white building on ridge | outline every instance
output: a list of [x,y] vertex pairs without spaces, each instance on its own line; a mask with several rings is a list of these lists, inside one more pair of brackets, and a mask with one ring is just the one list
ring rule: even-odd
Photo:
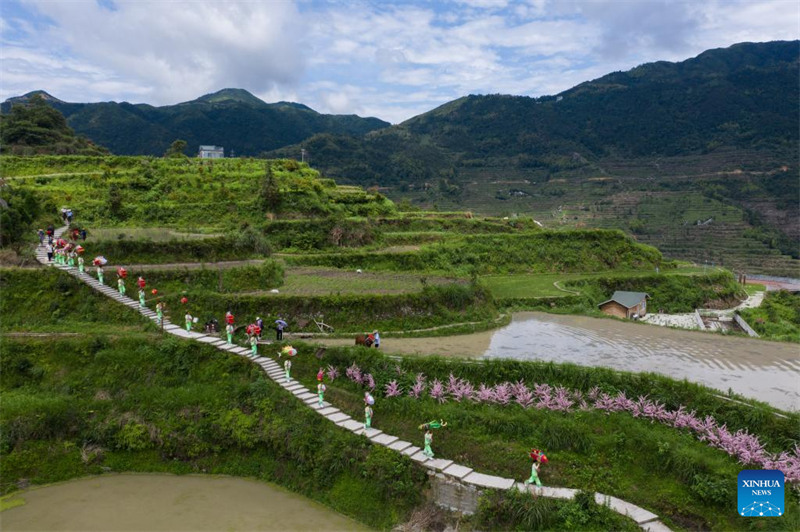
[[199,145],[198,158],[224,158],[224,148],[220,146],[206,145]]

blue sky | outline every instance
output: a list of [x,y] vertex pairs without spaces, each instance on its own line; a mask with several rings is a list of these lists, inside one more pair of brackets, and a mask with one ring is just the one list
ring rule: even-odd
[[0,100],[40,88],[67,102],[125,101],[163,105],[190,100],[226,87],[244,88],[268,102],[284,100],[301,102],[320,112],[378,117],[396,123],[467,94],[505,93],[535,96],[553,94],[608,73],[656,60],[680,61],[706,50],[745,41],[791,40],[800,38],[800,3],[793,0],[675,0],[581,1],[531,0],[349,1],[321,0],[225,2],[166,0],[3,0],[0,4]]

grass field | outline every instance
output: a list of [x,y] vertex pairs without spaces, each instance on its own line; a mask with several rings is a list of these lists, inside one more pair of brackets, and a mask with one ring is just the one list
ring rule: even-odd
[[[590,273],[572,274],[517,274],[480,276],[482,280],[496,298],[503,299],[549,297],[561,297],[574,294],[576,290],[567,288],[563,285],[570,281],[600,277],[610,277],[608,272],[599,272],[594,274]],[[675,269],[666,270],[662,275],[690,275],[701,274],[712,271],[722,271],[718,268],[705,268],[692,266],[681,266]],[[654,271],[623,271],[615,270],[612,275],[621,278],[634,278],[654,275]],[[557,288],[556,283],[562,288]]]
[[184,240],[208,238],[218,236],[222,236],[218,233],[203,233],[200,228],[197,228],[198,232],[183,232],[168,228],[157,228],[159,227],[145,228],[121,227],[119,228],[96,228],[91,230],[91,234],[87,235],[93,240],[138,240],[161,241]]
[[298,267],[287,268],[284,283],[280,290],[283,294],[294,295],[363,294],[388,294],[412,292],[420,291],[423,287],[423,282],[431,284],[445,284],[453,282],[452,278],[404,273],[382,272],[365,272],[360,274],[356,272],[330,268]]

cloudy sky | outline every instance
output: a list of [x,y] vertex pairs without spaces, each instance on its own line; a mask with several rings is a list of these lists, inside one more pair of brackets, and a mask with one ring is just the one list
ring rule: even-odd
[[304,0],[291,1],[119,0],[1,0],[0,5],[0,100],[40,88],[63,100],[79,102],[112,100],[163,105],[186,101],[226,87],[244,88],[268,102],[283,100],[302,102],[323,113],[350,113],[377,117],[396,123],[466,94],[505,93],[537,96],[556,93],[615,70],[624,70],[655,60],[680,61],[706,50],[745,41],[791,40],[800,38],[800,4],[795,0],[577,0],[458,0],[418,1]]

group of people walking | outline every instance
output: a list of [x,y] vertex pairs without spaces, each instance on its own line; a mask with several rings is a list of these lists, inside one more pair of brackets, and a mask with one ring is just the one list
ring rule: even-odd
[[[76,229],[71,232],[72,243],[56,238],[53,226],[49,226],[46,231],[39,228],[38,233],[40,245],[46,246],[48,261],[71,267],[77,266],[82,274],[85,270],[85,263],[82,254],[84,249],[76,243],[79,238],[86,239],[86,231]],[[245,328],[251,350],[250,356],[258,357],[258,345],[264,329],[264,322],[260,316]],[[431,459],[435,456],[432,449],[433,439],[433,430],[446,427],[447,423],[442,420],[434,420],[419,426],[420,430],[425,430],[423,454]],[[537,449],[532,449],[529,454],[532,461],[530,478],[525,481],[525,485],[542,485],[538,475],[541,465],[549,461],[543,452]],[[371,430],[374,413],[375,398],[367,390],[364,394],[364,430]],[[279,355],[287,354],[284,364],[285,378],[287,382],[291,380],[292,357],[298,352],[291,346],[285,346]],[[320,366],[317,376],[317,386],[318,404],[320,408],[324,405],[324,396],[327,388],[324,382],[325,371]],[[236,329],[234,316],[230,310],[225,314],[225,330],[228,344],[233,344],[233,337]],[[117,269],[117,287],[120,295],[126,295],[126,283],[127,271],[121,267]],[[141,308],[146,308],[146,280],[140,276],[137,280],[139,304]],[[380,338],[378,330],[363,335],[364,343],[367,347],[380,347]],[[281,316],[275,321],[276,341],[282,341],[283,333],[288,324]],[[156,307],[157,324],[163,325],[166,305],[159,297]],[[94,260],[99,283],[104,284],[103,261]],[[184,318],[187,331],[191,331],[192,325],[196,319],[187,311]],[[72,221],[72,211],[62,209],[62,216],[66,224]],[[185,304],[188,300],[184,297],[181,302]],[[155,288],[151,293],[158,294]]]

